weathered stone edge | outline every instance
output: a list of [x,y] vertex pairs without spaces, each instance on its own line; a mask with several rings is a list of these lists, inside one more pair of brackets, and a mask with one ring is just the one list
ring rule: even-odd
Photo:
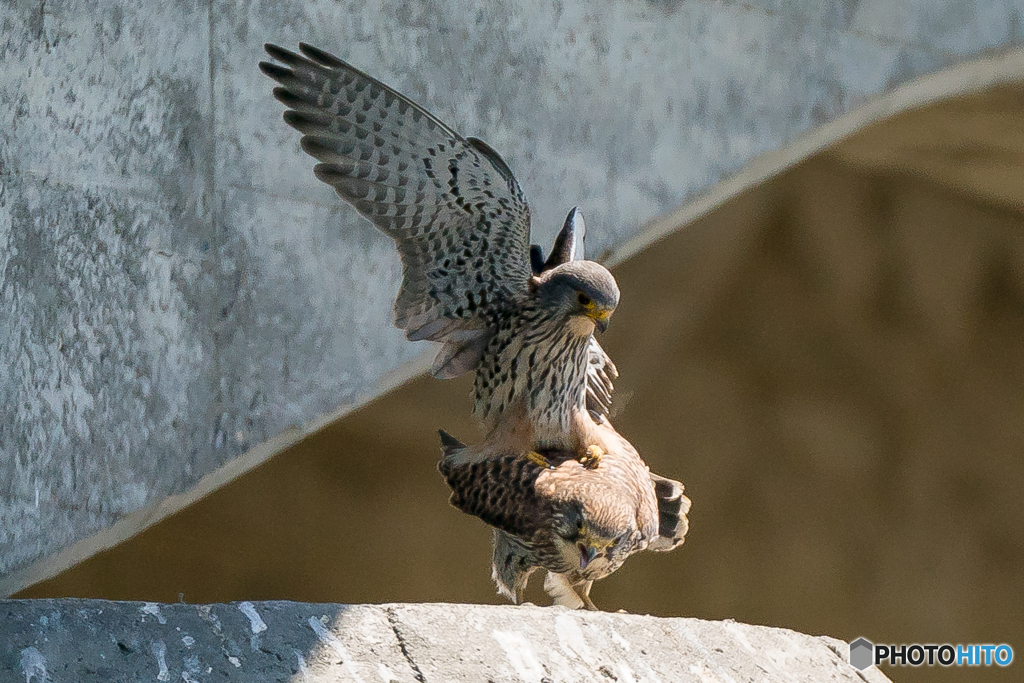
[[679,681],[711,677],[718,680],[813,681],[824,680],[880,683],[889,679],[873,668],[861,673],[849,666],[847,643],[776,628],[690,618],[665,618],[617,613],[574,612],[561,608],[442,604],[349,605],[266,602],[199,605],[62,599],[0,601],[0,681],[45,680],[226,680],[485,681],[538,681],[589,680]]

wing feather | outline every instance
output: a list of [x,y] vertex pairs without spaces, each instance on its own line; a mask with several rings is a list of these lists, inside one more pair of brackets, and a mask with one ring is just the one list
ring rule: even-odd
[[490,457],[482,460],[462,461],[457,457],[460,449],[457,441],[442,435],[443,456],[437,467],[451,490],[450,504],[463,512],[477,517],[486,523],[509,534],[526,538],[531,537],[548,524],[552,513],[550,500],[538,495],[536,482],[543,470],[521,456],[509,455]]
[[273,95],[288,108],[283,119],[302,134],[302,149],[319,162],[313,173],[396,243],[403,265],[403,281],[395,303],[395,322],[412,340],[427,339],[455,344],[444,352],[448,361],[458,357],[459,363],[434,366],[439,373],[471,369],[481,340],[491,334],[495,319],[527,296],[531,270],[529,248],[530,210],[509,167],[493,149],[475,138],[464,139],[437,118],[396,91],[332,55],[302,43],[299,54],[268,43],[266,50],[279,64],[260,62],[261,71],[279,83]]

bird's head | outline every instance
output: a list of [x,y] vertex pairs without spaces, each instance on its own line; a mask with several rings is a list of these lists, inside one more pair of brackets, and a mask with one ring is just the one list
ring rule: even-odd
[[534,278],[535,296],[541,305],[564,316],[569,320],[579,320],[581,333],[590,334],[594,328],[602,332],[607,328],[608,322],[619,301],[619,290],[613,276],[606,268],[595,262],[582,260],[563,263]]
[[590,564],[596,560],[610,556],[614,553],[631,530],[628,526],[623,529],[599,523],[585,514],[581,506],[570,503],[559,513],[555,514],[555,541],[562,556],[576,564],[580,573],[584,572]]

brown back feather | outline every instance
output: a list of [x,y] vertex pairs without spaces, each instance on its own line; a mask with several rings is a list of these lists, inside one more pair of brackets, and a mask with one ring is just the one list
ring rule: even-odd
[[535,464],[515,455],[509,455],[480,461],[455,464],[447,457],[438,464],[438,469],[446,481],[452,492],[449,503],[463,512],[477,517],[486,523],[510,534],[522,537],[532,537],[551,517],[550,502],[539,497],[534,489],[537,478],[543,470]]

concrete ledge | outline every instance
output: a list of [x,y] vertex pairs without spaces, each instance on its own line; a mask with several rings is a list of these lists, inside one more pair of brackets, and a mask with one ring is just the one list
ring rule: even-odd
[[882,682],[889,679],[873,668],[859,673],[847,663],[847,644],[827,637],[813,637],[791,631],[736,623],[604,613],[584,613],[555,608],[437,604],[353,605],[271,602],[204,605],[116,602],[93,600],[13,600],[0,602],[0,680],[35,682],[132,680],[185,681],[355,681],[359,682],[504,681],[552,682],[563,681],[831,681]]

